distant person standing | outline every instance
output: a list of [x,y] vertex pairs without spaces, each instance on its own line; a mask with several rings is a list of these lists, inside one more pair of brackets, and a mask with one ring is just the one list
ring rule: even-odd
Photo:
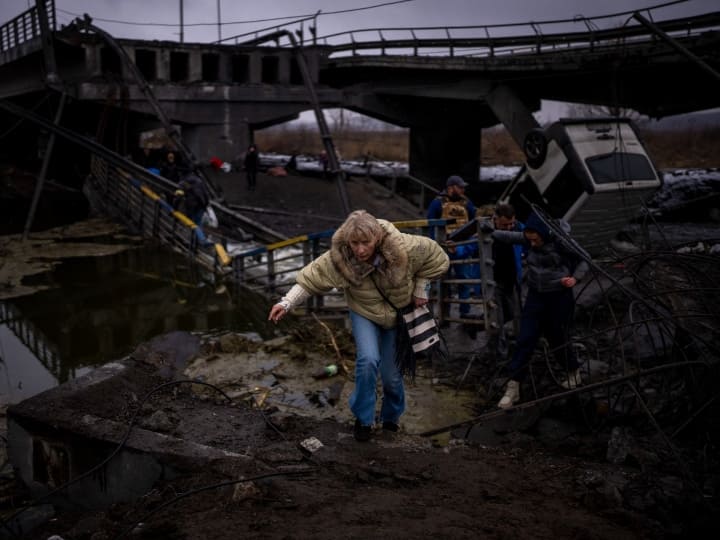
[[[427,219],[455,219],[453,223],[446,225],[445,232],[449,234],[475,218],[476,206],[464,195],[467,184],[460,176],[452,175],[446,180],[446,187],[428,206]],[[450,272],[457,279],[470,279],[470,264],[452,264]],[[470,299],[471,286],[466,284],[459,284],[458,289],[458,299],[465,300]],[[459,303],[459,313],[461,318],[469,318],[470,308],[470,303]],[[458,260],[461,258],[455,253],[450,253],[450,259]],[[431,227],[431,237],[435,236]],[[449,303],[447,308],[449,311]]]
[[244,160],[244,168],[246,173],[247,187],[248,191],[255,191],[256,185],[256,180],[259,161],[259,157],[257,147],[255,144],[251,144],[248,148]]
[[318,158],[319,163],[322,169],[322,177],[327,179],[329,167],[329,158],[327,152],[324,150],[322,150],[319,155]]

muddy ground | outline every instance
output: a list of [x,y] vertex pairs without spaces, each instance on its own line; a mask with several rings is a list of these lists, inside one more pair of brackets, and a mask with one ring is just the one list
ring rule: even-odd
[[[286,386],[291,364],[302,367],[308,380],[317,367],[338,357],[331,339],[318,339],[326,329],[304,323],[265,343],[252,337],[229,334],[204,338],[174,332],[139,347],[126,361],[134,368],[110,382],[53,402],[60,425],[64,416],[89,412],[97,417],[232,452],[226,459],[168,459],[177,476],[160,480],[149,492],[136,500],[93,511],[56,506],[52,519],[23,537],[44,540],[55,534],[65,539],[146,538],[429,538],[614,539],[707,538],[720,531],[712,511],[717,507],[708,485],[698,487],[683,481],[681,468],[657,438],[648,437],[620,460],[606,429],[591,430],[577,422],[577,401],[567,400],[550,411],[541,408],[507,413],[499,422],[486,424],[494,434],[492,446],[457,437],[442,441],[410,433],[414,428],[403,421],[401,433],[375,432],[370,442],[360,443],[353,439],[350,419],[341,411],[345,404],[337,402],[338,413],[321,420],[312,411],[299,414],[280,400],[275,404],[248,373],[224,380],[221,369],[198,369],[201,364],[242,362],[254,356],[277,360],[263,372]],[[4,516],[34,500],[30,495],[17,490],[3,500]],[[465,364],[453,361],[439,368],[425,362],[421,374],[460,374]],[[342,358],[350,352],[350,337],[341,328],[333,331]],[[318,382],[321,387],[337,380],[352,385],[351,374]],[[167,383],[186,380],[190,375],[207,384]],[[323,445],[316,450],[302,448],[314,438]]]

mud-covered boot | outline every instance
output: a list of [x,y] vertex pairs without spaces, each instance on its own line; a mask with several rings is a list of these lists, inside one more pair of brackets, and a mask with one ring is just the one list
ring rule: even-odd
[[514,380],[509,380],[506,387],[505,393],[501,399],[498,403],[498,407],[504,409],[509,408],[520,400],[520,391],[519,393],[520,383]]

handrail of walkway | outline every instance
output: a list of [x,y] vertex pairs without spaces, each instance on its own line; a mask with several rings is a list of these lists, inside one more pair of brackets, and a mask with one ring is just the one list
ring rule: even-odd
[[[291,277],[304,266],[322,254],[330,246],[328,241],[337,229],[328,229],[323,231],[302,235],[266,245],[260,245],[235,253],[231,253],[232,265],[236,281],[248,287],[272,294],[279,288],[288,284],[281,279],[285,276]],[[455,219],[421,219],[419,220],[396,221],[392,223],[399,229],[417,232],[427,232],[432,228],[437,235],[449,223],[453,223]]]
[[[428,194],[435,196],[441,191],[420,179],[409,174],[396,174],[395,168],[392,168],[393,173],[390,179],[390,190],[393,195],[399,195],[397,184],[398,179],[406,179],[417,189],[418,195],[418,199],[416,202],[418,209],[422,212],[425,208],[425,203],[428,198]],[[367,153],[366,168],[366,175],[372,179],[372,168],[375,163],[381,163],[382,168],[386,168],[384,162]],[[382,183],[378,178],[376,180]]]
[[[231,255],[234,281],[247,289],[256,291],[272,298],[277,298],[286,292],[295,282],[295,275],[306,265],[327,251],[330,239],[334,233],[335,228],[315,233],[302,235],[279,242],[251,248]],[[436,315],[441,321],[456,322],[477,325],[488,325],[485,319],[461,319],[452,316],[450,306],[456,304],[473,304],[482,306],[482,313],[491,313],[492,307],[487,298],[480,296],[465,299],[455,298],[449,294],[449,287],[456,285],[474,288],[482,286],[484,291],[491,291],[488,281],[478,277],[452,278],[445,276],[434,283],[434,291],[431,296],[431,302],[441,306]],[[445,225],[454,223],[455,219],[420,219],[392,222],[398,229],[416,234],[432,235],[447,249],[444,240]],[[334,291],[327,294],[313,296],[305,303],[305,312],[329,314],[344,311],[347,307],[340,292]],[[451,258],[451,265],[483,265],[483,254],[478,257],[463,259]],[[478,236],[456,244],[457,245],[479,242]]]
[[[372,28],[348,31],[323,36],[317,39],[328,47],[330,55],[346,52],[356,55],[363,51],[380,51],[381,55],[386,55],[389,49],[412,50],[414,56],[419,56],[422,49],[426,50],[425,55],[476,56],[494,57],[500,54],[517,54],[522,51],[537,54],[581,47],[593,49],[606,45],[616,47],[621,44],[635,40],[651,41],[655,38],[648,29],[639,24],[625,24],[620,27],[598,30],[593,21],[599,19],[583,17],[563,20],[478,26]],[[703,30],[720,28],[720,11],[706,14],[654,23],[666,33],[680,37],[691,37]],[[581,25],[586,28],[582,31],[559,31],[555,33],[544,33],[540,26]],[[509,34],[507,30],[525,27],[530,31],[524,34]],[[428,37],[419,37],[423,32]],[[390,34],[399,35],[391,39]]]
[[[41,28],[36,6],[33,6],[12,19],[0,27],[0,52],[7,51],[33,39],[41,37]],[[44,5],[47,16],[49,28],[55,31],[56,25],[55,0],[44,0]]]
[[124,170],[110,165],[103,158],[93,155],[91,159],[91,177],[85,187],[85,191],[93,206],[101,208],[108,214],[148,237],[156,239],[169,247],[194,258],[200,264],[211,271],[222,272],[223,268],[230,266],[231,260],[222,244],[208,242],[203,230],[183,213],[177,210],[147,184]]
[[[318,36],[318,20],[324,15],[321,11],[280,24],[224,38],[213,43],[220,43],[232,41],[236,44],[249,45],[266,40],[268,35],[273,34],[280,47],[281,30],[287,32],[290,27],[300,25],[295,32],[303,41],[305,34],[304,22],[312,21],[309,31],[312,37],[312,45],[322,44],[331,48],[332,52],[351,51],[355,54],[361,49],[380,49],[384,55],[387,48],[412,48],[417,56],[418,49],[435,47],[450,48],[451,57],[457,47],[488,47],[490,56],[496,55],[496,48],[516,47],[520,44],[538,49],[543,45],[564,45],[575,42],[588,42],[588,34],[593,36],[592,41],[626,39],[634,35],[649,35],[639,26],[626,26],[636,11],[646,12],[651,20],[654,14],[661,15],[662,9],[688,1],[686,0],[672,0],[637,10],[629,10],[591,17],[577,15],[571,18],[524,22],[480,25],[422,27],[395,27],[349,30]],[[717,26],[717,22],[712,13],[702,15],[658,22],[666,32],[682,31],[687,32],[699,28]],[[601,30],[597,22],[609,19],[613,27]],[[583,25],[583,32],[567,32],[568,27]],[[615,19],[622,17],[626,19],[620,28],[616,27]],[[410,36],[399,39],[388,38],[390,33]],[[356,37],[370,34],[377,38],[363,40]],[[557,34],[548,34],[548,28],[556,29],[563,27]],[[421,38],[418,34],[431,33],[433,37]],[[517,30],[527,31],[524,35]]]

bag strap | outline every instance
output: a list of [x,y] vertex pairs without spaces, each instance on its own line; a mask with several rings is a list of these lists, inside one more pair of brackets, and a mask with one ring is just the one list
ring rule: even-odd
[[389,299],[385,294],[379,287],[374,278],[372,274],[370,276],[371,280],[382,297],[396,312],[400,311]]

